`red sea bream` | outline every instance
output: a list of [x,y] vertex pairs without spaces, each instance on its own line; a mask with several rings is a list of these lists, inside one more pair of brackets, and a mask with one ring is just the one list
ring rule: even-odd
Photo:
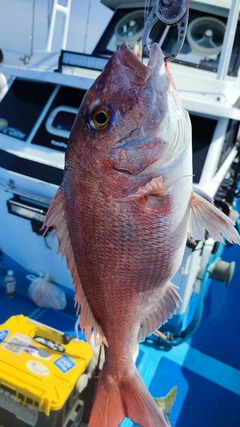
[[88,427],[117,427],[126,416],[142,427],[167,427],[167,422],[144,385],[133,361],[133,353],[137,342],[141,341],[174,314],[179,298],[171,279],[179,268],[184,252],[189,224],[192,236],[204,240],[204,226],[215,240],[222,240],[222,234],[230,241],[240,243],[240,238],[232,222],[206,199],[192,190],[192,169],[191,126],[189,116],[182,106],[162,52],[157,43],[151,47],[148,65],[144,65],[125,42],[112,56],[105,68],[84,97],[70,135],[66,156],[63,181],[53,200],[44,224],[47,229],[52,225],[59,240],[59,249],[65,257],[74,281],[76,302],[81,309],[80,323],[88,338],[92,327],[95,331],[95,341],[105,344],[106,359],[100,379],[90,421]]

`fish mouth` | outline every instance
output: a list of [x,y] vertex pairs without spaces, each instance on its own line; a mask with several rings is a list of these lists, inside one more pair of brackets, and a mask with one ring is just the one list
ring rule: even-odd
[[159,43],[154,43],[151,48],[149,58],[147,66],[140,60],[132,49],[128,45],[125,41],[120,47],[118,52],[120,61],[123,65],[133,70],[140,75],[145,75],[145,77],[149,77],[156,69],[159,70],[162,65],[164,61],[164,56],[158,44]]

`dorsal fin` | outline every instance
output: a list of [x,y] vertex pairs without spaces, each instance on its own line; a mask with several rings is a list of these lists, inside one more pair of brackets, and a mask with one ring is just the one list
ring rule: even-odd
[[92,326],[95,330],[94,333],[96,345],[103,343],[107,345],[106,338],[105,338],[101,327],[96,321],[93,315],[82,286],[78,272],[72,247],[64,210],[63,197],[63,190],[61,185],[55,195],[46,216],[43,226],[45,228],[44,235],[50,227],[54,227],[54,232],[53,236],[57,236],[58,240],[58,249],[57,253],[61,252],[62,257],[66,257],[67,267],[70,270],[73,281],[75,292],[75,305],[77,305],[77,313],[79,312],[81,307],[80,323],[81,329],[85,330],[86,337],[89,342]]

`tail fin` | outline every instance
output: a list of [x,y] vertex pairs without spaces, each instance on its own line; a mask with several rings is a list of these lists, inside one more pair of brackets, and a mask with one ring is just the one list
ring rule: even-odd
[[146,388],[136,368],[132,374],[127,373],[125,377],[120,380],[115,377],[107,375],[105,369],[103,369],[98,385],[96,397],[88,426],[89,427],[118,427],[126,416],[129,418],[136,424],[142,427],[170,427],[164,416],[163,412],[156,404]]

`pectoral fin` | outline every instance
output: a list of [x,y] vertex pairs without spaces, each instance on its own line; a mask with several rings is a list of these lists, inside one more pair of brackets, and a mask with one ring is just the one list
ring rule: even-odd
[[185,175],[179,178],[180,177],[176,178],[175,177],[171,179],[166,183],[164,179],[161,175],[157,177],[152,179],[147,184],[142,187],[141,187],[134,193],[124,197],[117,199],[115,199],[116,201],[126,203],[124,202],[136,201],[141,199],[145,197],[146,198],[150,196],[152,196],[156,198],[161,198],[168,195],[170,189],[176,182],[185,178],[189,177],[189,175]]
[[166,195],[168,194],[168,190],[165,186],[163,180],[164,179],[160,176],[158,177],[153,179],[143,187],[139,188],[136,193],[131,194],[123,198],[116,199],[117,201],[122,202],[126,202],[138,200],[144,197],[153,196],[157,197],[161,197]]
[[205,229],[207,230],[210,236],[216,241],[224,242],[223,236],[230,242],[240,244],[240,237],[233,223],[229,217],[228,217],[212,204],[207,200],[200,195],[193,191],[191,199],[190,212],[190,224],[189,224],[191,235],[196,239],[205,240]]

